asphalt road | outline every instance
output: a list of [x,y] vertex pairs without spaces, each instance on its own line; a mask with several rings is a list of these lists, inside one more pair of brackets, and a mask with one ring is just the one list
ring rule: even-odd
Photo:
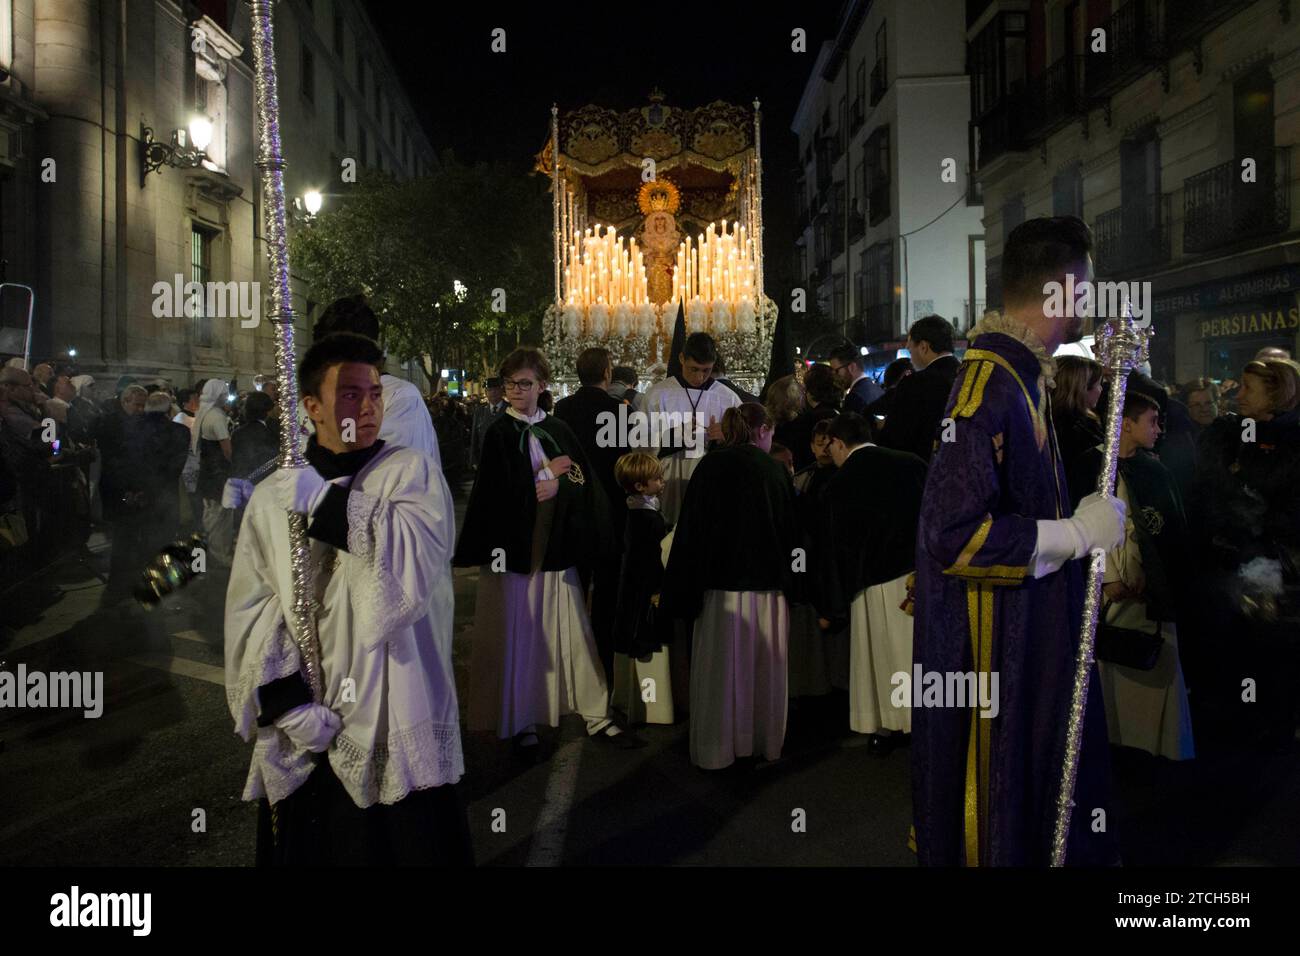
[[[69,711],[0,711],[0,864],[247,865],[254,859],[255,808],[241,799],[251,748],[234,735],[222,686],[221,611],[226,580],[213,572],[152,613],[132,606],[100,608],[101,585],[90,570],[107,564],[103,552],[83,564],[68,560],[6,598],[0,656],[4,668],[105,671],[105,714],[95,721]],[[685,724],[639,729],[649,746],[629,752],[586,740],[580,719],[570,718],[542,737],[549,758],[537,765],[521,765],[506,744],[475,735],[465,735],[467,774],[462,781],[479,865],[645,864],[913,866],[906,843],[910,816],[909,750],[874,757],[847,727],[847,699],[833,695],[801,702],[793,709],[782,760],[707,773],[689,765]],[[1300,864],[1300,832],[1294,809],[1300,801],[1300,748],[1283,755],[1257,755],[1223,741],[1207,744],[1198,760],[1177,765],[1128,750],[1112,750],[1121,815],[1117,822],[1127,865]],[[456,664],[458,687],[468,687],[468,626],[473,616],[476,571],[456,571]]]

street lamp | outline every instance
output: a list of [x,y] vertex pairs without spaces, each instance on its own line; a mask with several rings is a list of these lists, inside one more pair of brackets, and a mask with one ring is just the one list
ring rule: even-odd
[[145,187],[148,173],[161,170],[164,165],[176,168],[199,168],[208,157],[205,151],[210,144],[213,132],[212,122],[205,116],[198,114],[191,119],[188,129],[175,129],[171,131],[169,144],[155,140],[153,129],[142,123],[140,129],[140,143],[141,165],[140,186]]
[[317,190],[307,190],[301,197],[294,197],[292,204],[292,218],[296,223],[304,225],[311,225],[323,205],[323,195]]

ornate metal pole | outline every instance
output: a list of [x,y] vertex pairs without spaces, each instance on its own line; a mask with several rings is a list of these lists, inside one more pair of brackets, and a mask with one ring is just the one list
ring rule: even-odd
[[764,311],[763,241],[761,158],[761,122],[760,101],[756,98],[753,102],[754,114],[754,153],[755,175],[755,194],[754,199],[756,214],[756,223],[754,233],[757,268],[755,310],[761,316]]
[[[270,321],[276,329],[276,354],[281,426],[279,468],[307,468],[299,448],[301,431],[298,415],[299,400],[287,240],[285,200],[273,32],[274,0],[249,0],[253,45],[257,139],[257,166],[261,172],[261,195],[270,272]],[[290,632],[300,652],[303,674],[317,702],[323,697],[320,644],[316,627],[312,572],[305,514],[288,514],[293,581]]]
[[[1094,650],[1106,553],[1099,549],[1091,554],[1067,729],[1065,753],[1062,765],[1052,848],[1052,867],[1064,866],[1081,745],[1081,735],[1087,695],[1094,659]],[[1111,374],[1110,404],[1107,411],[1103,465],[1096,492],[1105,497],[1114,496],[1123,410],[1129,371],[1146,359],[1150,329],[1136,326],[1129,316],[1115,318],[1099,326],[1096,335],[1098,359]]]
[[557,306],[562,302],[561,289],[561,274],[562,242],[560,206],[561,202],[559,167],[559,142],[558,105],[553,103],[551,110],[552,175],[553,209],[553,245],[555,302]]

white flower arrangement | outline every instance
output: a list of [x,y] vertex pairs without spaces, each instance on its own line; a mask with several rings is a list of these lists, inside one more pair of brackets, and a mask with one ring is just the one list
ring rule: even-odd
[[624,338],[631,334],[634,329],[632,309],[631,305],[624,301],[617,304],[613,311],[613,336],[620,338]]

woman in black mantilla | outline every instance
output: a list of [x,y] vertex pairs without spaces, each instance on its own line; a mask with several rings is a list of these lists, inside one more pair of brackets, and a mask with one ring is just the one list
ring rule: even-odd
[[544,354],[533,348],[519,348],[509,355],[500,368],[509,408],[485,432],[479,468],[453,564],[479,567],[468,715],[470,729],[493,731],[500,738],[514,737],[518,748],[536,747],[538,725],[557,726],[561,715],[576,713],[585,719],[589,735],[612,739],[620,735],[608,716],[608,692],[583,597],[579,568],[612,559],[613,550],[607,502],[579,442],[567,425],[537,407],[552,374]]

